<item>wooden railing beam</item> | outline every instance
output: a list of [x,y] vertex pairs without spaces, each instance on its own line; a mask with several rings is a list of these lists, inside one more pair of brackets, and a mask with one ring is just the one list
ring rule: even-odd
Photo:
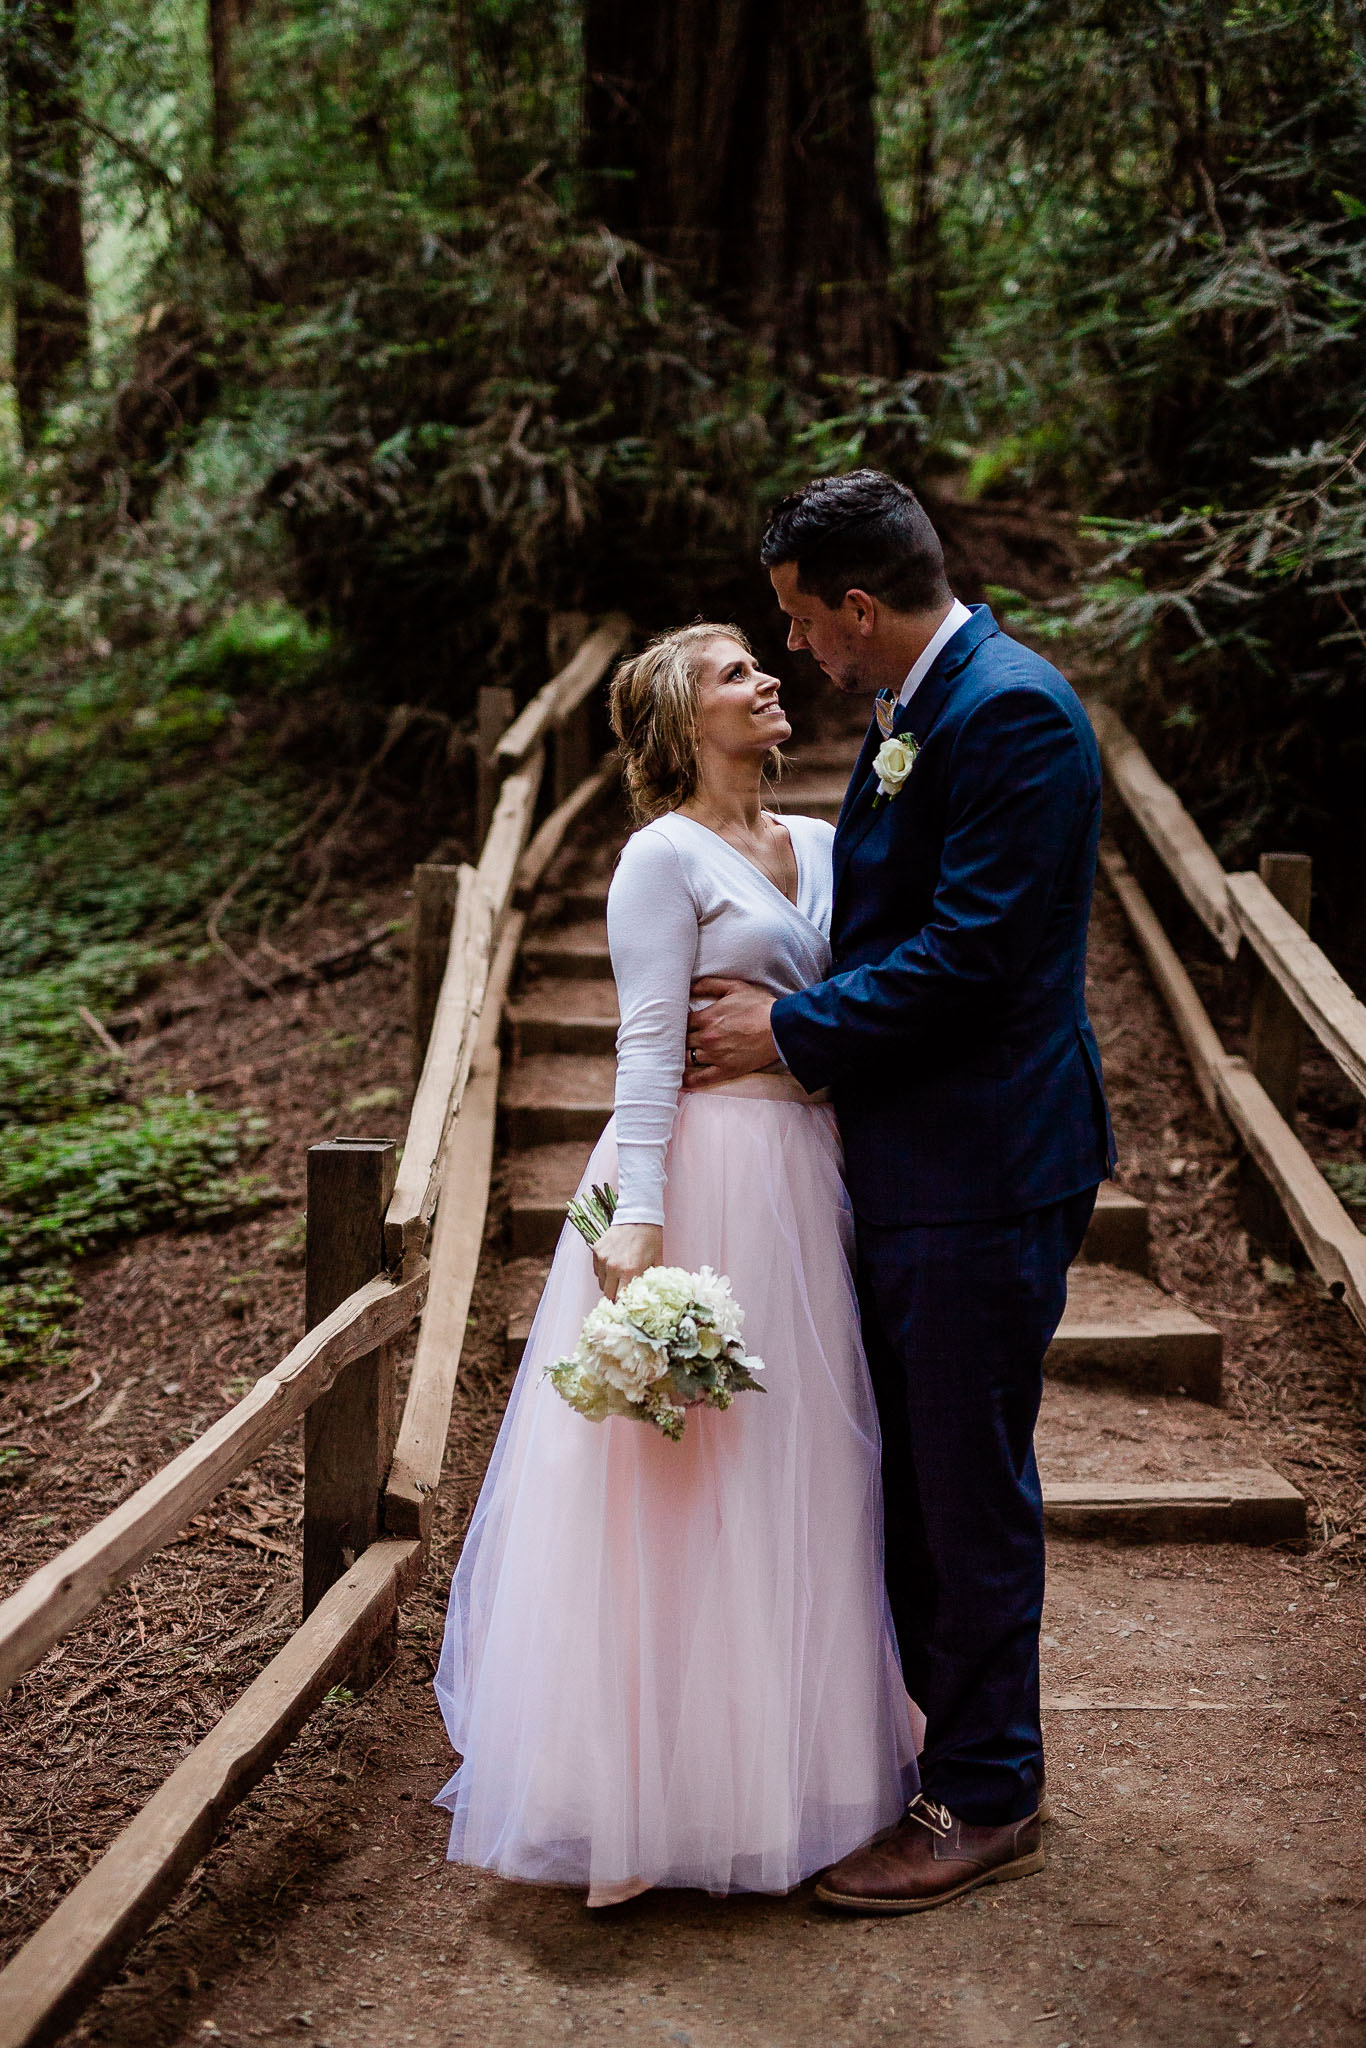
[[423,1252],[440,1182],[441,1154],[451,1120],[459,1104],[473,1051],[487,971],[492,921],[488,897],[474,869],[461,867],[447,960],[431,1034],[408,1125],[406,1140],[384,1226],[386,1260],[391,1270],[400,1268],[409,1255]]
[[328,1592],[273,1660],[149,1800],[90,1871],[0,1972],[0,2048],[41,2048],[58,2040],[209,1848],[229,1811],[262,1779],[331,1686],[343,1679],[388,1625],[422,1560],[419,1544],[383,1540],[372,1545]]
[[180,1533],[234,1479],[293,1426],[350,1361],[401,1335],[425,1302],[428,1280],[425,1264],[396,1282],[376,1278],[342,1304],[215,1424],[100,1522],[36,1571],[0,1605],[0,1696],[153,1554]]
[[1227,1053],[1147,899],[1113,848],[1102,851],[1102,863],[1157,984],[1167,1000],[1191,1061],[1198,1086],[1222,1123],[1229,1125],[1272,1187],[1290,1225],[1309,1258],[1335,1298],[1343,1300],[1358,1323],[1366,1329],[1366,1239],[1320,1173],[1313,1160],[1243,1059]]
[[432,1243],[433,1286],[424,1315],[384,1501],[384,1523],[389,1535],[427,1539],[441,1474],[455,1387],[482,1245],[493,1162],[500,1072],[499,1032],[503,1005],[521,939],[523,919],[516,914],[507,921],[489,977],[480,1029],[468,1081],[449,1142]]
[[1228,877],[1229,895],[1238,924],[1257,956],[1301,1018],[1359,1091],[1366,1095],[1366,1004],[1362,1003],[1290,911],[1280,903],[1260,875],[1238,872]]
[[581,816],[618,781],[620,773],[619,759],[615,750],[603,758],[597,769],[582,781],[569,797],[547,816],[525,850],[516,873],[514,899],[522,907],[529,905],[568,832]]
[[497,758],[505,774],[523,765],[556,727],[566,723],[598,685],[613,659],[625,644],[631,630],[629,621],[623,614],[612,614],[587,638],[559,674],[553,677],[515,718],[497,745]]
[[[1249,1067],[1279,1114],[1293,1131],[1296,1121],[1305,1028],[1298,1012],[1260,960],[1254,960],[1247,1052]],[[1280,1195],[1250,1152],[1241,1160],[1239,1193],[1242,1220],[1253,1237],[1276,1252],[1291,1251],[1294,1239]],[[1308,929],[1312,894],[1312,863],[1308,855],[1273,853],[1260,856],[1260,879],[1301,928]]]
[[415,867],[413,877],[414,908],[410,962],[410,1017],[412,1040],[412,1078],[414,1089],[420,1080],[449,952],[450,938],[458,892],[459,865],[422,863]]
[[1218,858],[1172,788],[1159,775],[1111,706],[1093,702],[1087,706],[1108,774],[1134,820],[1161,859],[1186,900],[1231,960],[1239,948],[1239,928],[1229,901],[1228,880]]

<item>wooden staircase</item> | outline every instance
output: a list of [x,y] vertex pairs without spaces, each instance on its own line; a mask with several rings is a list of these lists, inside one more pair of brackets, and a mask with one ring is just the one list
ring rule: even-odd
[[[544,892],[522,949],[523,987],[506,1012],[507,1048],[501,1099],[508,1178],[508,1231],[514,1302],[505,1334],[509,1361],[519,1362],[553,1251],[591,1148],[612,1113],[617,1010],[605,925],[606,892],[623,829],[577,856],[559,885]],[[1074,1387],[1123,1388],[1134,1395],[1219,1403],[1222,1379],[1222,1337],[1218,1330],[1164,1293],[1149,1277],[1149,1216],[1145,1202],[1109,1183],[1102,1188],[1083,1250],[1070,1278],[1068,1307],[1045,1364],[1051,1379]],[[1306,1502],[1269,1467],[1250,1464],[1173,1480],[1076,1480],[1045,1473],[1045,1506],[1049,1525],[1061,1533],[1141,1539],[1276,1541],[1305,1534]],[[849,747],[813,749],[780,786],[783,809],[835,819],[852,760]]]

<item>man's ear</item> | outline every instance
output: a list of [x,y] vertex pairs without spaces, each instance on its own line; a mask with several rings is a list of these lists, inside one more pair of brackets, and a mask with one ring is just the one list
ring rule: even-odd
[[850,589],[845,594],[842,607],[850,616],[850,621],[862,637],[870,637],[875,630],[877,619],[877,600],[864,590]]

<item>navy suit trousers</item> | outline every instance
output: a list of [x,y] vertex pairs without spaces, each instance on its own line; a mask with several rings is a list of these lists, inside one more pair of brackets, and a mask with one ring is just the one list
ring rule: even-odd
[[1045,1574],[1041,1491],[1032,1439],[1042,1393],[1042,1360],[1064,1311],[1067,1269],[1080,1248],[1097,1194],[1093,1187],[1043,1208],[993,1221],[907,1226],[857,1224],[859,1292],[865,1344],[881,1419],[887,1585],[907,1689],[928,1718],[920,1779],[924,1792],[967,1822],[992,1825],[1026,1817],[1037,1808],[1043,1755],[1039,1703],[1039,1638]]

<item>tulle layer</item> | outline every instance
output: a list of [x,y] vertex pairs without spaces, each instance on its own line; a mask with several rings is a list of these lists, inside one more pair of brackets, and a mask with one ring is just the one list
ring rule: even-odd
[[[793,1101],[697,1095],[682,1099],[669,1154],[665,1262],[726,1273],[746,1314],[745,1343],[765,1361],[766,1394],[742,1393],[728,1412],[692,1409],[681,1445],[626,1417],[594,1425],[572,1412],[542,1377],[547,1364],[571,1350],[597,1291],[587,1246],[565,1227],[452,1587],[436,1689],[451,1740],[464,1763],[437,1798],[453,1815],[449,1857],[522,1878],[604,1886],[636,1882],[726,1890],[784,1891],[893,1820],[915,1785],[911,1730],[883,1592],[877,1422],[860,1345],[849,1263],[852,1231],[832,1112]],[[588,1164],[583,1183],[616,1180],[615,1139],[610,1124]]]

